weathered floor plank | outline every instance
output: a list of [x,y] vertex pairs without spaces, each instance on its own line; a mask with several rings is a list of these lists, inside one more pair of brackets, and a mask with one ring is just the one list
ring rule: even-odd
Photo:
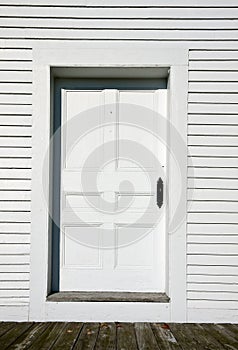
[[58,323],[51,323],[41,335],[33,342],[29,348],[29,349],[34,350],[39,349],[43,350],[47,350],[51,348],[53,346],[57,339],[59,335],[62,331],[66,325],[66,324],[56,322]]
[[94,349],[96,342],[99,330],[99,323],[85,323],[82,328],[79,336],[75,344],[74,349],[75,350],[81,350],[85,349],[90,350]]
[[209,326],[209,331],[212,336],[223,345],[225,349],[229,350],[237,350],[238,348],[238,343],[229,333],[225,332],[216,325],[212,324],[210,325]]
[[165,324],[152,323],[151,326],[153,332],[159,346],[161,350],[178,350],[182,349],[171,331],[169,327],[169,325]]
[[231,333],[234,338],[238,341],[238,329],[235,327],[238,325],[227,324],[226,326],[225,324],[225,329]]
[[117,323],[117,350],[123,350],[128,349],[133,350],[137,350],[137,344],[134,327],[133,324],[127,323]]
[[0,337],[5,333],[11,328],[13,328],[16,323],[10,322],[1,322],[0,325]]
[[25,323],[17,323],[5,333],[4,333],[0,339],[0,348],[1,350],[5,350],[8,347],[19,337],[25,332],[32,327],[32,323],[28,323],[24,322]]
[[195,339],[198,343],[200,345],[205,347],[205,349],[214,350],[224,350],[224,348],[221,343],[216,340],[208,331],[206,331],[208,325],[205,325],[204,327],[201,325],[195,324],[191,324],[190,327],[191,330],[195,338]]
[[95,350],[112,350],[116,349],[116,327],[115,323],[101,323],[100,326],[99,332],[95,348]]
[[69,322],[71,323],[67,323],[66,326],[61,332],[57,340],[51,348],[51,350],[69,350],[73,349],[73,348],[81,330],[83,326],[83,323],[75,323]]
[[149,350],[153,349],[156,350],[160,350],[152,331],[149,324],[147,323],[135,323],[135,328],[137,341],[138,347],[139,350]]
[[8,350],[23,350],[28,349],[31,345],[44,331],[49,325],[49,323],[35,323],[28,331],[24,333],[19,337],[9,346]]
[[174,336],[177,340],[183,350],[204,350],[204,347],[199,345],[194,338],[193,334],[190,329],[186,324],[177,324],[171,323],[173,324],[169,324],[169,326]]

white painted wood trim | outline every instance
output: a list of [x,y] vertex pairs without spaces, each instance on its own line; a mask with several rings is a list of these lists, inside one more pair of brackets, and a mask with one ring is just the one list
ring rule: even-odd
[[[168,288],[171,299],[167,309],[167,304],[156,306],[152,303],[134,304],[121,303],[121,313],[125,312],[121,318],[119,308],[115,308],[109,303],[101,303],[97,309],[94,302],[92,306],[87,303],[83,305],[79,303],[51,303],[46,301],[49,282],[48,268],[49,264],[49,225],[47,205],[42,189],[41,177],[44,158],[49,145],[50,129],[50,67],[170,67],[171,71],[170,88],[172,92],[171,96],[170,121],[177,127],[182,138],[186,144],[187,135],[186,131],[187,123],[187,79],[188,51],[183,49],[176,49],[176,55],[173,47],[166,49],[162,46],[156,46],[152,45],[151,49],[145,50],[138,44],[133,44],[133,49],[120,43],[108,49],[104,44],[95,46],[91,44],[75,43],[75,45],[68,46],[66,51],[62,45],[52,49],[36,45],[33,49],[33,141],[32,206],[31,255],[30,288],[30,308],[29,319],[38,321],[49,320],[95,320],[104,320],[104,314],[107,320],[142,321],[151,320],[186,322],[186,316],[186,237],[186,222],[182,223],[176,232],[169,236],[169,251],[170,257],[168,267]],[[186,193],[183,194],[182,209],[186,218]],[[170,209],[173,213],[173,192],[168,189],[171,195],[170,204]],[[182,163],[186,174],[186,154],[185,153]],[[49,174],[49,159],[47,159],[47,170]],[[166,313],[160,311],[166,308]],[[169,318],[166,314],[169,309]],[[50,182],[48,178],[47,187]]]

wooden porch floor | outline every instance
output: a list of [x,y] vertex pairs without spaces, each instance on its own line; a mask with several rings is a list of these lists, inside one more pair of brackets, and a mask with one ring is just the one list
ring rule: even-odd
[[176,350],[217,350],[221,349],[234,350],[238,349],[238,325],[226,324],[227,325],[211,324],[167,324],[145,323],[59,323],[16,323],[2,322],[0,325],[0,350],[9,349],[14,349],[21,350],[25,349],[50,350],[81,350],[86,349],[109,350]]

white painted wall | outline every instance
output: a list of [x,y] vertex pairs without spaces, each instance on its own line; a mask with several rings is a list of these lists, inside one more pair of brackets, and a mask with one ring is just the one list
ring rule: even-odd
[[102,41],[111,45],[116,41],[139,41],[146,47],[148,41],[162,42],[165,47],[189,47],[188,143],[189,147],[188,175],[187,276],[187,291],[188,321],[238,321],[238,289],[238,154],[238,4],[237,0],[134,0],[123,0],[52,0],[49,6],[46,0],[0,0],[0,261],[0,304],[1,318],[22,320],[28,318],[29,288],[29,268],[31,205],[31,180],[32,47],[35,42],[43,41],[45,45],[54,42]]

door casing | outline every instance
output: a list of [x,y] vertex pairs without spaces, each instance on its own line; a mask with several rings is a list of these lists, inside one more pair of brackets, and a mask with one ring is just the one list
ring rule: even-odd
[[[68,321],[160,321],[186,322],[186,316],[186,179],[187,157],[186,151],[179,159],[180,163],[181,179],[179,179],[171,156],[169,160],[169,207],[168,214],[170,219],[175,211],[178,200],[178,194],[175,190],[179,185],[183,190],[179,203],[182,221],[172,232],[168,232],[167,290],[171,299],[169,303],[106,303],[83,303],[77,302],[59,303],[47,301],[47,296],[50,292],[50,273],[51,269],[50,256],[51,246],[49,218],[50,193],[51,181],[50,176],[52,169],[51,154],[48,150],[50,142],[53,89],[53,79],[52,68],[58,67],[77,67],[79,72],[87,67],[102,68],[127,68],[128,72],[136,67],[157,71],[161,68],[169,68],[169,115],[171,128],[175,128],[186,146],[187,142],[187,101],[188,49],[166,48],[155,43],[150,43],[144,48],[142,44],[134,43],[132,48],[130,43],[118,43],[109,48],[103,43],[90,43],[60,44],[52,45],[50,49],[38,44],[33,49],[33,160],[32,183],[32,216],[31,239],[30,274],[30,304],[29,319],[37,321],[57,320]],[[175,138],[169,138],[169,146],[172,150],[177,148]],[[64,76],[66,70],[62,68],[57,68],[57,73]],[[42,172],[44,172],[44,187],[42,183]]]

